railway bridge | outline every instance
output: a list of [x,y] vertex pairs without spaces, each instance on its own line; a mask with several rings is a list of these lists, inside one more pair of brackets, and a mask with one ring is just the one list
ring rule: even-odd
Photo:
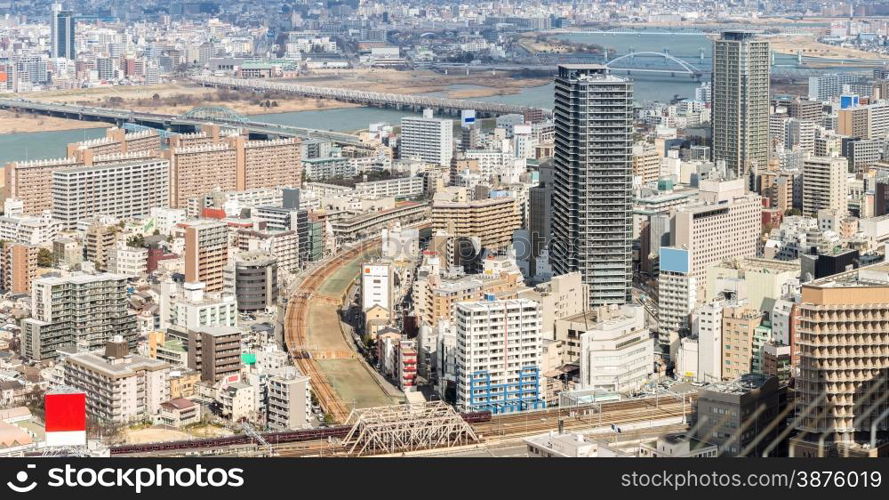
[[199,76],[192,79],[195,83],[206,86],[265,92],[270,91],[281,92],[314,98],[329,99],[375,107],[417,111],[429,108],[441,114],[457,115],[463,110],[474,109],[479,117],[507,114],[524,114],[532,116],[548,116],[550,112],[541,108],[501,103],[429,96],[376,92],[352,89],[324,87],[262,79],[247,79],[224,77]]

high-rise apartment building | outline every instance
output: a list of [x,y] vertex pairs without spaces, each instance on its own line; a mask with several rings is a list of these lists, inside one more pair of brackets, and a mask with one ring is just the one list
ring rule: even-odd
[[227,294],[204,294],[205,285],[201,283],[189,282],[183,283],[180,288],[170,280],[161,281],[159,304],[159,325],[161,329],[172,326],[176,326],[188,329],[193,329],[205,326],[215,326],[220,325],[233,327],[237,325],[237,304],[234,296]]
[[201,380],[213,383],[217,382],[229,375],[237,374],[241,367],[241,332],[238,328],[223,326],[207,326],[188,331],[188,368],[201,372]]
[[75,157],[39,160],[7,163],[4,167],[5,182],[4,191],[6,199],[14,198],[22,201],[22,209],[24,214],[35,215],[52,209],[52,188],[53,172],[57,170],[81,166],[82,164]]
[[119,229],[115,226],[101,224],[97,221],[92,224],[88,227],[84,236],[84,248],[86,260],[92,262],[98,271],[107,271],[109,258],[111,249],[114,248],[117,238]]
[[808,120],[815,122],[819,122],[822,116],[823,109],[823,105],[820,101],[800,98],[796,98],[786,103],[788,115],[793,118]]
[[75,22],[73,12],[69,10],[62,10],[62,5],[57,3],[52,5],[51,26],[51,54],[53,58],[63,58],[71,60],[76,59],[75,33]]
[[202,197],[216,188],[225,191],[237,191],[237,151],[224,143],[210,143],[178,148],[172,147],[164,152],[165,156],[170,162],[170,206],[176,208],[185,208],[190,198]]
[[169,202],[168,160],[148,159],[144,160],[57,170],[52,174],[53,207],[52,212],[54,218],[61,221],[65,229],[74,229],[78,221],[98,215],[105,215],[120,218],[131,218],[148,216],[152,207],[167,207]]
[[228,226],[222,222],[211,220],[199,220],[183,223],[185,231],[185,281],[190,282],[204,282],[207,292],[218,292],[223,290],[223,271],[228,262]]
[[133,347],[136,342],[136,317],[128,312],[127,291],[128,280],[126,276],[102,273],[98,274],[75,274],[68,277],[41,277],[32,282],[32,317],[23,321],[22,355],[29,359],[44,359],[56,356],[55,347],[76,348],[80,350],[92,350],[100,348],[113,337],[119,335]]
[[268,187],[292,186],[297,188],[301,183],[302,173],[300,139],[293,138],[249,141],[240,137],[232,140],[239,153],[238,190],[245,190]]
[[12,243],[7,243],[2,249],[2,258],[0,258],[0,282],[4,291],[13,294],[23,294],[30,293],[32,283],[36,276],[37,270],[37,263],[38,247],[31,245],[27,245]]
[[71,355],[66,358],[63,366],[64,384],[86,393],[86,412],[91,421],[115,424],[125,424],[148,420],[160,410],[160,405],[170,399],[170,390],[167,378],[171,366],[163,361],[129,354],[126,340],[118,337],[109,340],[104,353],[84,352]]
[[550,261],[555,275],[579,270],[590,289],[590,305],[627,302],[632,279],[632,174],[633,86],[631,81],[608,74],[607,69],[598,65],[561,65],[555,83],[555,111],[554,186]]
[[768,160],[768,133],[770,98],[769,94],[770,80],[770,60],[769,43],[750,32],[726,31],[714,43],[713,54],[712,113],[713,135],[713,161],[725,160],[728,171],[740,177],[754,167],[765,170]]
[[[150,156],[150,151],[144,150],[139,150],[132,152],[120,152],[121,148],[120,143],[112,142],[109,147],[114,151],[98,154],[89,149],[78,150],[75,155],[64,158],[27,161],[23,162],[10,162],[4,166],[5,185],[4,190],[7,199],[13,198],[21,200],[24,214],[37,215],[53,208],[53,187],[54,173],[58,171],[87,166],[94,166],[124,163],[131,161],[146,161]],[[150,138],[157,139],[156,134]]]
[[163,155],[170,160],[170,207],[185,208],[189,199],[202,198],[215,189],[222,191],[242,191],[252,189],[299,185],[302,178],[302,166],[300,140],[294,138],[260,141],[251,141],[239,136],[220,137],[218,129],[208,127],[204,131],[186,136],[171,142],[170,147]]
[[633,174],[641,179],[642,184],[649,184],[655,182],[660,178],[661,156],[653,144],[645,143],[638,143],[633,145],[632,154],[632,158]]
[[67,144],[67,157],[74,157],[85,163],[90,163],[90,158],[99,157],[116,154],[154,153],[161,150],[161,137],[156,130],[145,130],[133,132],[128,132],[124,129],[116,127],[107,128],[105,137]]
[[841,109],[837,113],[837,134],[866,139],[883,139],[889,132],[889,105],[883,103],[857,106]]
[[848,163],[846,159],[841,157],[808,157],[803,164],[803,178],[802,207],[804,216],[815,217],[819,210],[825,209],[835,211],[840,214],[846,214],[848,209],[847,177]]
[[401,158],[418,158],[423,161],[432,164],[449,166],[453,155],[453,120],[434,118],[432,110],[426,109],[421,117],[406,116],[401,119],[401,136],[399,153]]
[[476,237],[480,239],[482,247],[490,249],[502,249],[507,247],[511,244],[514,231],[520,227],[521,223],[514,199],[510,197],[502,197],[459,202],[435,200],[432,205],[432,221],[433,229],[444,231],[455,237]]
[[461,302],[456,305],[457,343],[456,366],[456,377],[457,407],[464,411],[476,411],[489,410],[495,413],[506,413],[544,407],[540,370],[542,347],[540,306],[530,299],[495,300],[489,297],[479,302]]

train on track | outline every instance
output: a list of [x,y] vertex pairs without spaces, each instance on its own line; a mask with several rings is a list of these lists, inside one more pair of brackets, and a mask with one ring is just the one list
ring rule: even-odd
[[[253,444],[257,442],[250,436],[243,434],[225,437],[138,444],[121,445],[110,448],[110,455],[129,455],[141,453],[162,452],[169,452],[181,450],[216,448]],[[334,426],[332,427],[302,430],[263,433],[262,436],[265,441],[272,445],[331,438],[345,438],[352,426]],[[471,424],[491,421],[491,412],[486,411],[461,414],[465,421]]]

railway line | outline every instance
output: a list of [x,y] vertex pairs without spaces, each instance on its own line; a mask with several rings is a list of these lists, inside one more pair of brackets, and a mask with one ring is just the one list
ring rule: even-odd
[[[672,396],[590,404],[569,408],[557,408],[494,416],[487,412],[477,412],[462,414],[463,419],[471,424],[483,443],[489,444],[528,436],[558,429],[569,430],[585,430],[605,427],[613,424],[617,426],[656,421],[674,417],[685,417],[689,412],[695,395],[689,395],[687,402]],[[110,451],[112,456],[178,456],[194,453],[222,455],[240,455],[263,452],[251,436],[243,434],[227,437],[113,446]],[[338,443],[348,434],[350,427],[341,425],[326,428],[262,433],[263,439],[271,445],[275,456],[288,457],[317,456],[349,456],[348,452]]]
[[598,403],[569,408],[553,408],[537,411],[532,411],[493,417],[491,420],[474,424],[475,431],[486,440],[531,435],[559,428],[560,421],[563,430],[579,429],[644,422],[672,417],[684,417],[690,412],[693,395],[686,402],[673,396],[665,396],[657,398],[652,397],[598,404]]
[[330,382],[320,369],[315,359],[315,353],[309,348],[308,325],[309,304],[320,287],[340,266],[380,243],[379,237],[366,241],[336,256],[311,272],[297,287],[289,299],[285,320],[285,343],[295,363],[301,371],[311,379],[312,387],[321,408],[337,423],[345,422],[349,414],[349,409],[333,388]]

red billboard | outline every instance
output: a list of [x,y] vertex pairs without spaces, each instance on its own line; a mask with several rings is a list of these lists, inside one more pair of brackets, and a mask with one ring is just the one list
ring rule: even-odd
[[86,427],[85,393],[58,393],[45,395],[45,432],[85,431]]

